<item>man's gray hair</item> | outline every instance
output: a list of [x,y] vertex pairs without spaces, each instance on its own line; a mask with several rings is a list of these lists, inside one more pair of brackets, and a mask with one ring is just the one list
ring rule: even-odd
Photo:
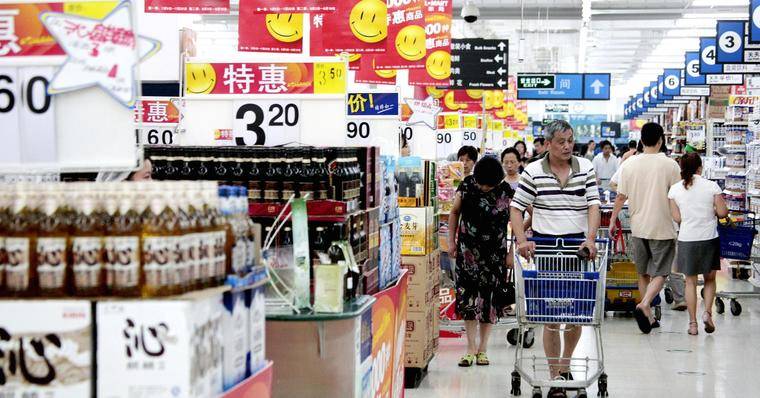
[[555,120],[550,123],[544,128],[544,136],[547,141],[551,141],[556,133],[565,132],[563,131],[569,130],[573,131],[572,127],[567,121],[563,120]]

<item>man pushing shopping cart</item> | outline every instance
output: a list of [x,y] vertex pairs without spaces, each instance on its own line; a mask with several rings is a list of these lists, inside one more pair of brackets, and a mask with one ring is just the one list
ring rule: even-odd
[[[603,306],[607,248],[606,241],[596,241],[600,220],[600,203],[594,170],[588,159],[573,156],[573,129],[566,121],[556,120],[545,128],[545,137],[549,155],[527,166],[523,174],[511,205],[511,220],[518,247],[515,266],[518,323],[521,328],[536,324],[544,325],[543,340],[546,358],[523,358],[522,344],[517,344],[515,370],[512,374],[512,395],[520,395],[521,379],[525,378],[533,388],[533,397],[541,397],[541,387],[549,387],[548,397],[566,397],[566,389],[578,390],[578,397],[586,396],[585,388],[598,379],[600,396],[607,396],[606,379],[604,372],[600,325],[603,315]],[[581,335],[581,325],[594,326],[597,343],[597,359],[577,359],[572,356]],[[523,225],[523,214],[529,206],[533,207],[533,239],[527,240]]]

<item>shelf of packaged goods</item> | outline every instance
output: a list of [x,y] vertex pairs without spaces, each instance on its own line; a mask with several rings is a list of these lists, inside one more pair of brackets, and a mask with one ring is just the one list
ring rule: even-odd
[[273,378],[273,361],[268,361],[266,365],[251,376],[240,382],[236,386],[222,394],[219,398],[234,398],[257,397],[270,397],[271,393]]
[[373,305],[376,300],[373,296],[363,295],[344,302],[344,308],[342,312],[338,313],[317,313],[310,310],[302,310],[298,314],[286,313],[267,314],[266,319],[270,321],[325,321],[340,320],[354,318],[360,315]]
[[[349,211],[348,203],[342,201],[328,200],[311,200],[306,202],[307,208],[308,220],[318,222],[345,222],[351,217],[377,208],[363,210]],[[278,203],[249,203],[249,213],[250,217],[275,218],[283,211],[284,204]],[[286,210],[283,214],[288,214],[290,210]]]

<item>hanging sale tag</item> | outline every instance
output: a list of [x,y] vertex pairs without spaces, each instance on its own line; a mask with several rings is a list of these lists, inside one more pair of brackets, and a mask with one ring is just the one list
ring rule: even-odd
[[314,94],[342,94],[346,92],[346,83],[347,75],[345,63],[336,62],[334,63],[314,63]]

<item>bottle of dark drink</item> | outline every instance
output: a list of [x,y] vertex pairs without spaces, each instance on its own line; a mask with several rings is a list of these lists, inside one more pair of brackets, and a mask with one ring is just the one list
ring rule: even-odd
[[311,159],[313,174],[312,181],[314,181],[314,199],[321,200],[329,199],[329,184],[330,176],[326,159],[325,150],[320,148],[316,148],[312,150]]
[[300,163],[300,159],[296,158],[296,149],[283,149],[282,152],[283,153],[284,165],[282,169],[282,188],[281,195],[282,201],[287,201],[296,193],[296,162]]

